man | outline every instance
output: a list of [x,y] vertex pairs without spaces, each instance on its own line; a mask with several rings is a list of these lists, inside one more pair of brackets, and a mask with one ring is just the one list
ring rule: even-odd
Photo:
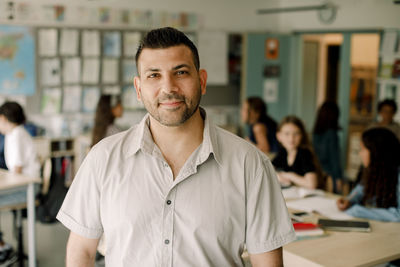
[[243,140],[213,125],[199,106],[201,97],[206,91],[207,72],[199,68],[199,59],[196,47],[184,34],[172,28],[163,28],[151,31],[142,40],[136,55],[138,75],[134,80],[138,99],[142,101],[149,114],[137,125],[126,131],[102,140],[91,151],[80,168],[58,215],[58,219],[71,230],[67,248],[67,266],[92,266],[99,237],[104,233],[107,245],[106,266],[243,266],[240,256],[246,243],[253,266],[282,266],[282,245],[296,239],[277,180],[269,159],[255,147]]

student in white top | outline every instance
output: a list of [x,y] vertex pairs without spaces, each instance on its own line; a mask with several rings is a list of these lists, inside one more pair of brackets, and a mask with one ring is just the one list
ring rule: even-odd
[[[32,138],[26,130],[23,125],[26,119],[23,109],[17,102],[5,102],[0,108],[0,132],[5,135],[4,150],[6,167],[12,172],[22,174],[33,177],[40,177],[40,166]],[[18,203],[22,203],[26,201],[26,194],[25,190],[0,195],[0,206],[12,205]],[[12,252],[12,248],[2,240],[0,232],[0,263],[6,262],[10,257]]]
[[23,109],[17,102],[5,102],[0,108],[0,132],[5,135],[5,145],[4,149],[6,165],[11,172],[19,173],[33,177],[40,177],[40,165],[34,145],[32,138],[23,126],[26,119]]
[[40,177],[40,166],[37,155],[32,138],[23,126],[26,119],[23,109],[17,102],[5,102],[0,108],[0,132],[5,135],[5,145],[4,149],[6,165],[11,172],[19,173],[34,177]]

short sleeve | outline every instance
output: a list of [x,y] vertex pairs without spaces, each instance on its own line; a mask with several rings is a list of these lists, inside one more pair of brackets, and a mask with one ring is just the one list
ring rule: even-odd
[[24,153],[23,136],[22,136],[18,134],[20,132],[15,132],[15,134],[13,134],[7,137],[8,141],[7,139],[5,150],[6,149],[5,153],[7,153],[6,160],[7,167],[12,170],[17,166],[23,166],[24,164]]
[[83,162],[65,198],[61,208],[56,218],[69,229],[73,232],[87,238],[100,238],[103,232],[100,216],[100,189],[99,182],[101,175],[101,165],[96,154],[96,150],[92,149]]
[[[267,252],[278,248],[296,239],[290,218],[275,172],[271,163],[268,159],[262,157],[250,168],[255,168],[256,172],[254,177],[247,177],[248,184],[247,187],[247,206],[246,215],[247,219],[246,232],[246,246],[249,253],[252,254]],[[251,172],[246,172],[246,175],[252,175]]]

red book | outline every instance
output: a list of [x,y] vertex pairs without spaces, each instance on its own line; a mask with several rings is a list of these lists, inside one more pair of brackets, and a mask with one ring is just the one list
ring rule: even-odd
[[293,226],[295,230],[309,230],[319,228],[319,226],[315,224],[311,223],[296,222],[292,224],[294,225]]

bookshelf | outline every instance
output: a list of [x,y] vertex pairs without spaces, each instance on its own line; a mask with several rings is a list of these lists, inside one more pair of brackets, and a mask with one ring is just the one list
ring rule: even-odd
[[[385,99],[391,99],[395,100],[399,105],[400,101],[400,29],[386,29],[382,34],[380,50],[379,57],[379,69],[377,83],[377,102]],[[398,112],[395,117],[395,121],[400,122],[400,115]]]

